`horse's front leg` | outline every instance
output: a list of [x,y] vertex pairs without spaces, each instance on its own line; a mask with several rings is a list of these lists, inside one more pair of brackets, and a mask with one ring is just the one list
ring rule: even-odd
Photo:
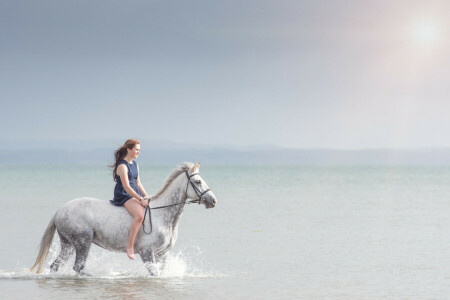
[[146,249],[144,250],[140,250],[139,253],[144,264],[148,271],[151,277],[152,276],[156,276],[158,275],[158,271],[155,264],[156,262],[155,256],[153,251],[151,250],[153,249]]
[[165,268],[167,260],[168,255],[168,251],[156,256],[156,262],[159,266],[160,264],[160,269],[162,272]]

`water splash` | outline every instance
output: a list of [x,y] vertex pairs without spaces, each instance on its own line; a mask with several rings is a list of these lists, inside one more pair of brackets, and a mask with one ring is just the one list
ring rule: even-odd
[[[84,271],[90,276],[84,278],[101,279],[121,279],[144,278],[151,278],[146,269],[138,254],[135,261],[129,260],[125,253],[116,253],[105,250],[94,245],[90,251]],[[175,253],[169,253],[164,267],[162,264],[156,264],[159,276],[156,278],[210,278],[225,277],[225,275],[217,273],[213,266],[206,264],[201,249],[197,246],[187,246]],[[61,267],[57,273],[50,273],[50,265],[56,258],[60,250],[60,246],[59,239],[56,238],[51,247],[46,264],[41,274],[37,274],[30,272],[29,268],[21,267],[16,270],[0,270],[0,279],[33,279],[54,278],[59,279],[80,277],[72,268],[75,258],[75,254]]]

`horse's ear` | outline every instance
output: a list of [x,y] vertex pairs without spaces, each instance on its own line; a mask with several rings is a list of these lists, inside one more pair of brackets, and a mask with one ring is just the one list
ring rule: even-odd
[[192,173],[194,173],[199,170],[200,164],[197,162],[194,166],[192,170]]

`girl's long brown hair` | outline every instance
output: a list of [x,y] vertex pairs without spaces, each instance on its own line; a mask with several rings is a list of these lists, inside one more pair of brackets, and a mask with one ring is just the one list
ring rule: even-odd
[[114,155],[115,160],[114,164],[110,165],[109,167],[113,168],[113,178],[115,182],[116,180],[116,173],[118,165],[119,162],[124,159],[127,154],[127,149],[132,149],[134,148],[136,144],[140,144],[140,141],[136,139],[128,139],[122,146],[115,150]]

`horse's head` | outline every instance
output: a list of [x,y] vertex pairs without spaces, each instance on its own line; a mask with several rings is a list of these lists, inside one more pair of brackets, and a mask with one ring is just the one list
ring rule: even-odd
[[209,188],[206,183],[199,174],[199,170],[200,164],[196,163],[190,170],[186,172],[186,174],[188,181],[186,190],[187,198],[199,201],[199,204],[204,204],[206,208],[214,208],[217,202],[215,195]]

